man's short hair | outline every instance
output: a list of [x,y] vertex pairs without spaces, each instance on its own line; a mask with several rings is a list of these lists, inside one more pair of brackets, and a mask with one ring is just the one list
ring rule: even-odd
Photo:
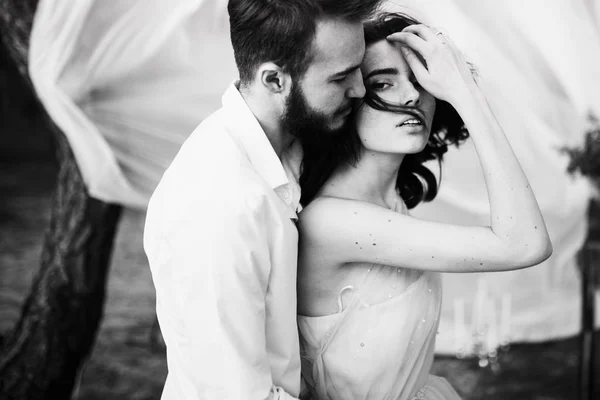
[[273,62],[294,78],[302,76],[307,70],[311,60],[311,47],[315,34],[318,21],[325,19],[338,19],[351,22],[361,22],[374,13],[380,0],[229,0],[228,7],[231,39],[241,84],[246,84],[252,81],[257,67],[264,62]]

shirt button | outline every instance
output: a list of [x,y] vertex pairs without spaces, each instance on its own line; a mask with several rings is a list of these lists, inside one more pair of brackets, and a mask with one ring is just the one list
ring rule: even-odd
[[281,193],[281,197],[287,206],[290,206],[292,202],[292,195],[289,188],[285,188]]

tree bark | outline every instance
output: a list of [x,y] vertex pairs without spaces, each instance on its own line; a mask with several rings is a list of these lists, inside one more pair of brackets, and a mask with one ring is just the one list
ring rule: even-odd
[[[118,205],[105,203],[89,196],[68,141],[62,132],[44,111],[44,116],[56,142],[58,169],[57,187],[53,199],[50,222],[43,246],[40,268],[22,309],[20,318],[14,328],[0,343],[0,399],[70,399],[79,368],[92,350],[103,312],[107,279],[115,234],[122,208]],[[37,0],[0,0],[0,35],[11,57],[29,87],[33,91],[27,68],[29,41]]]

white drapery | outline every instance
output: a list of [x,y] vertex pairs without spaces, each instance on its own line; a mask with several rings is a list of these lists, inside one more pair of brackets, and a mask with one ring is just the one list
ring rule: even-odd
[[[218,107],[225,87],[237,76],[229,40],[226,0],[139,1],[129,0],[110,2],[87,0],[66,3],[55,0],[40,0],[34,21],[30,50],[30,75],[43,104],[69,140],[91,195],[102,200],[142,209],[158,181],[185,138],[203,118]],[[518,341],[546,340],[576,333],[579,326],[579,285],[575,264],[575,252],[581,247],[586,229],[585,215],[590,189],[585,181],[565,175],[567,158],[558,151],[561,146],[579,144],[586,126],[586,115],[590,110],[600,117],[600,6],[592,0],[519,0],[492,1],[470,0],[386,0],[386,8],[405,11],[430,24],[444,28],[480,71],[481,83],[535,190],[554,244],[554,256],[539,266],[511,273],[444,275],[445,298],[437,352],[454,352],[454,303],[459,298],[469,311],[475,300],[478,283],[485,282],[491,296],[512,295],[511,337]],[[489,212],[484,184],[474,148],[469,144],[447,154],[441,191],[435,202],[417,208],[414,213],[423,218],[466,224],[486,224]]]
[[38,94],[50,115],[67,136],[91,196],[106,201],[143,209],[162,174],[188,135],[203,118],[219,107],[221,94],[237,75],[230,43],[226,0],[158,0],[150,2],[135,0],[106,1],[82,0],[71,2],[40,0],[36,13],[31,38],[29,71]]

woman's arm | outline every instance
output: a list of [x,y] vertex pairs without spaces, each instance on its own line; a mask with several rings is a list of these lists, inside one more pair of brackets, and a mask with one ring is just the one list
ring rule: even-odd
[[503,132],[482,93],[475,83],[468,67],[461,54],[447,37],[435,34],[432,29],[418,24],[388,38],[405,46],[403,53],[420,84],[433,95],[452,104],[462,117],[470,133],[480,160],[490,201],[490,225],[486,227],[450,225],[420,220],[399,214],[371,204],[342,199],[322,198],[316,200],[301,214],[300,229],[305,238],[302,245],[321,260],[335,265],[354,261],[373,262],[411,268],[458,272],[491,271],[518,269],[538,264],[550,256],[552,249],[544,221],[531,188]]

